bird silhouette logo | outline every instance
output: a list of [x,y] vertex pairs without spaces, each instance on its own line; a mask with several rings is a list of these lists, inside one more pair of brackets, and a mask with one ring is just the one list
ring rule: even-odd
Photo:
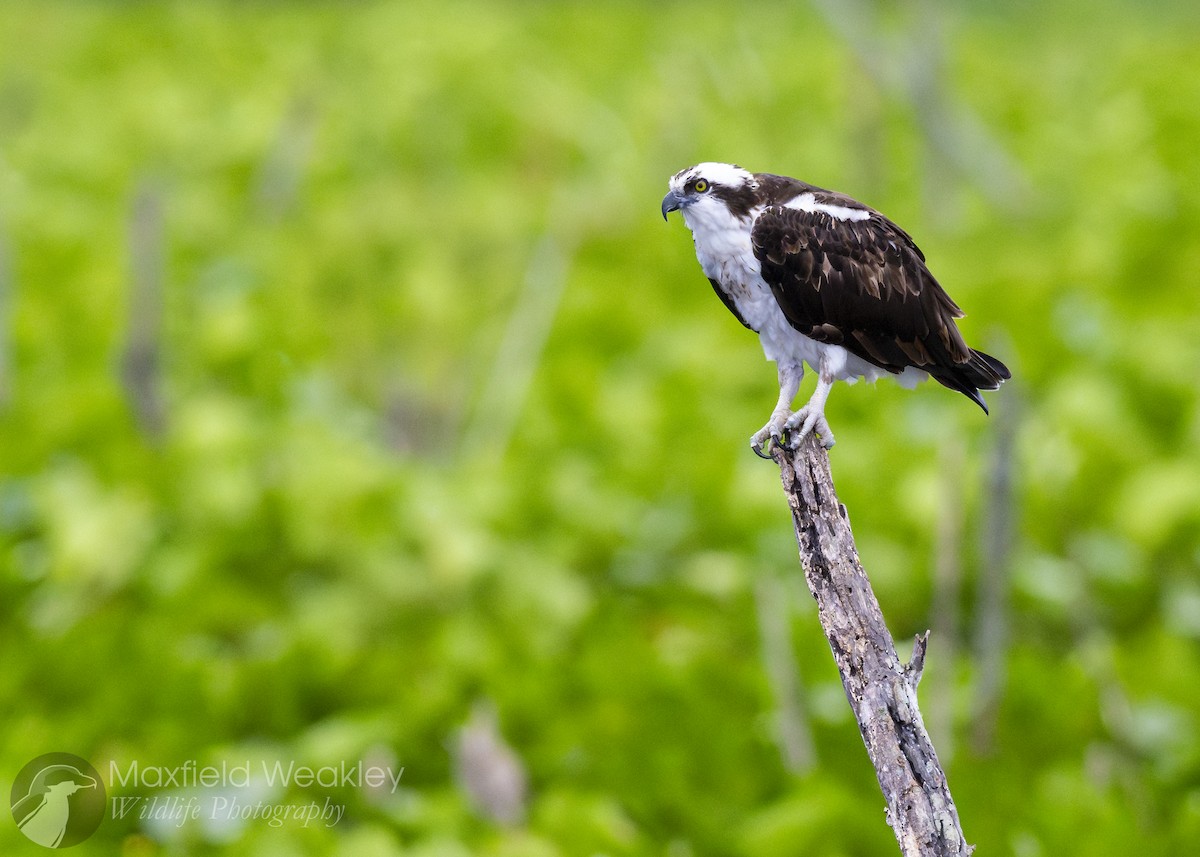
[[95,832],[104,814],[106,799],[104,786],[97,771],[84,759],[67,753],[51,753],[38,757],[26,765],[15,778],[10,797],[10,804],[13,818],[22,834],[32,841],[48,848],[66,848],[82,842]]

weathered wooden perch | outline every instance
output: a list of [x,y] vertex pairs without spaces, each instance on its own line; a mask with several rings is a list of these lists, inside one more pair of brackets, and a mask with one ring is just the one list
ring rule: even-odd
[[825,450],[811,436],[795,451],[775,447],[772,454],[781,469],[782,482],[792,514],[806,580],[818,606],[819,617],[887,805],[887,818],[905,857],[942,857],[971,854],[974,848],[966,843],[945,776],[922,720],[917,701],[917,687],[923,667],[928,633],[917,638],[909,665],[902,664],[858,555],[845,508],[837,499]]

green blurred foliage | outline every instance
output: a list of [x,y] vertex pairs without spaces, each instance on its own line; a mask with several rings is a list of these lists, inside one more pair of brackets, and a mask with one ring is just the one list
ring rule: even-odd
[[[746,448],[774,399],[774,371],[702,280],[683,225],[658,219],[667,176],[697,160],[728,160],[846,190],[886,211],[917,236],[937,275],[968,312],[964,332],[1009,362],[1016,379],[991,397],[993,420],[941,388],[839,387],[830,401],[835,476],[888,620],[899,640],[930,625],[936,521],[946,511],[946,445],[962,444],[964,646],[948,665],[934,639],[928,671],[952,675],[951,783],[969,838],[988,854],[1178,854],[1200,841],[1200,428],[1197,272],[1200,268],[1200,26],[1187,4],[1066,3],[917,7],[939,17],[941,89],[954,109],[971,112],[1025,180],[998,195],[930,149],[920,114],[896,89],[878,85],[831,26],[806,5],[453,3],[6,3],[0,13],[0,786],[34,755],[54,750],[122,764],[284,758],[315,765],[374,756],[405,766],[401,791],[383,798],[320,788],[272,796],[296,802],[332,795],[350,806],[340,826],[163,831],[110,819],[78,853],[437,855],[880,855],[896,853],[876,786],[799,574],[777,474]],[[1006,687],[989,747],[969,742],[978,666],[969,651],[988,502],[984,473],[1003,419],[1016,426],[1016,515]],[[820,764],[790,776],[779,758],[756,620],[753,581],[762,574],[789,578],[795,649]],[[477,818],[456,784],[448,746],[477,699],[490,699],[531,780],[527,821],[504,829]],[[131,284],[140,253],[130,220],[139,195],[162,207],[161,432],[140,423],[120,366],[145,317]],[[885,3],[883,52],[902,54],[915,11]],[[7,822],[0,827],[5,853],[36,853]]]

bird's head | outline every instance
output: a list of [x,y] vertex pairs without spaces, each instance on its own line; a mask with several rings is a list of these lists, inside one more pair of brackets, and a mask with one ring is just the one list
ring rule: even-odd
[[79,782],[72,780],[64,780],[58,783],[48,786],[47,793],[53,795],[59,794],[70,795],[82,789],[95,787],[96,782],[93,778],[85,776],[83,781]]
[[72,794],[81,789],[96,787],[97,783],[95,779],[70,765],[52,765],[42,770],[35,779],[31,792],[34,788],[52,794]]
[[721,163],[705,162],[680,171],[670,179],[668,192],[663,200],[661,210],[665,220],[670,211],[681,210],[688,225],[692,227],[706,220],[738,218],[748,218],[757,201],[758,182],[751,173],[735,165]]

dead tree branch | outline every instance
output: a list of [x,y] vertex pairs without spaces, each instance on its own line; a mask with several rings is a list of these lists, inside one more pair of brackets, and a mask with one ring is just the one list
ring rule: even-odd
[[837,499],[826,453],[811,436],[795,451],[778,448],[772,454],[781,469],[782,482],[792,514],[806,580],[818,606],[819,617],[887,805],[887,817],[904,857],[947,857],[970,854],[974,848],[966,843],[946,779],[924,725],[917,703],[917,687],[924,663],[927,634],[917,638],[910,664],[902,664],[858,555],[846,511]]

